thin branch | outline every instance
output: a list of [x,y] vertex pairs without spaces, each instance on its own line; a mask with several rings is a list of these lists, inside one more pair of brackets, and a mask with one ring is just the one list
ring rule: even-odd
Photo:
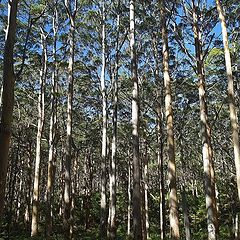
[[24,67],[26,58],[27,47],[30,35],[32,28],[33,25],[42,17],[45,12],[46,8],[46,4],[44,8],[42,11],[38,16],[34,17],[31,17],[29,14],[28,25],[28,29],[27,34],[25,40],[23,52],[21,65],[20,69],[16,75],[16,79],[19,79]]

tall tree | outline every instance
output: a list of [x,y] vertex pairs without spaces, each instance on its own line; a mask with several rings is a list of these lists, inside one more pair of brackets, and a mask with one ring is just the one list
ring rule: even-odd
[[240,201],[240,152],[239,137],[238,132],[239,126],[238,126],[236,109],[235,98],[234,90],[233,75],[232,70],[231,57],[229,48],[228,37],[226,21],[224,13],[221,4],[220,0],[216,0],[216,4],[219,15],[220,23],[221,21],[222,33],[224,47],[226,68],[228,83],[228,97],[230,113],[230,117],[232,132],[232,136],[234,151],[234,157],[236,170],[237,180],[238,197]]
[[131,75],[133,87],[132,94],[132,130],[133,152],[133,209],[133,231],[134,239],[137,240],[142,239],[142,224],[141,220],[142,216],[141,207],[141,194],[140,181],[141,177],[140,172],[140,167],[139,144],[139,86],[137,72],[137,58],[136,54],[135,31],[135,4],[136,4],[135,0],[131,0],[130,3],[130,41],[131,63]]
[[19,0],[12,0],[8,2],[8,23],[6,31],[5,42],[4,54],[3,71],[3,80],[2,103],[1,119],[0,128],[0,199],[1,197],[0,206],[0,226],[4,207],[5,189],[7,171],[8,163],[8,154],[9,150],[11,133],[12,121],[13,110],[14,104],[14,91],[15,79],[16,77],[14,73],[14,59],[13,61],[15,39],[16,27],[16,21],[18,4]]
[[168,175],[170,192],[169,197],[169,201],[170,217],[169,215],[170,222],[170,226],[172,233],[172,239],[180,239],[179,227],[178,208],[177,192],[176,179],[176,171],[175,154],[174,137],[173,116],[172,101],[171,84],[171,80],[169,70],[169,55],[168,38],[168,34],[166,22],[166,10],[164,7],[166,2],[162,1],[160,4],[160,8],[162,19],[161,24],[162,22],[162,37],[163,45],[162,49],[163,61],[163,71],[165,91],[165,111],[167,131],[167,136],[168,158]]
[[68,72],[68,89],[67,98],[68,96],[67,105],[67,127],[66,146],[65,150],[66,154],[64,165],[64,193],[63,197],[64,203],[64,213],[63,220],[64,236],[65,240],[71,239],[71,225],[70,221],[71,213],[71,171],[72,149],[72,130],[73,98],[74,71],[75,37],[75,21],[78,8],[78,1],[76,0],[73,1],[67,0],[64,1],[65,8],[67,12],[69,23],[70,21],[69,40],[69,49]]
[[106,60],[106,55],[105,24],[105,0],[103,0],[102,5],[102,62],[101,79],[101,83],[102,105],[102,149],[101,170],[101,210],[100,231],[100,235],[101,239],[106,239],[107,233],[107,212],[106,181],[107,183],[106,176],[106,171],[107,149],[107,95],[105,82]]
[[57,85],[57,70],[58,66],[57,61],[57,45],[58,21],[58,13],[57,4],[54,0],[54,4],[53,8],[54,12],[52,19],[53,37],[53,68],[52,72],[51,93],[51,114],[50,118],[49,137],[49,146],[48,167],[47,190],[47,209],[48,207],[46,219],[47,226],[47,236],[50,236],[52,233],[52,224],[53,226],[52,220],[53,208],[52,210],[53,200],[53,191],[54,177],[54,173],[56,153],[56,123],[57,115],[56,117],[57,107],[57,101],[56,97]]
[[119,11],[120,5],[120,1],[118,0],[118,6],[117,4],[118,9],[117,18],[117,31],[116,38],[115,59],[115,64],[112,76],[113,82],[113,111],[112,122],[113,126],[112,133],[112,147],[111,162],[110,166],[109,183],[110,193],[109,202],[108,231],[108,235],[109,239],[116,239],[116,229],[117,231],[116,224],[116,169],[117,147],[117,123],[118,117],[117,119],[118,111],[118,84],[119,56],[119,34],[120,16]]
[[38,125],[37,132],[36,151],[35,168],[34,179],[33,196],[32,219],[31,236],[36,236],[38,232],[38,228],[39,208],[39,192],[40,172],[41,150],[41,145],[43,130],[45,114],[45,85],[47,70],[47,49],[46,42],[47,36],[43,29],[41,27],[41,37],[42,59],[42,66],[40,72],[40,87],[38,99]]
[[156,118],[157,126],[157,141],[158,145],[157,150],[158,172],[160,177],[159,178],[159,186],[160,202],[159,207],[160,227],[160,238],[161,240],[165,239],[165,225],[166,221],[165,216],[165,197],[164,188],[165,190],[164,183],[164,167],[163,146],[163,114],[163,88],[160,80],[159,69],[160,69],[159,64],[158,53],[157,42],[157,38],[156,34],[154,34],[152,40],[153,38],[153,50],[155,62],[155,73],[154,71],[156,85],[157,87],[157,91],[156,108],[157,120]]
[[207,212],[208,236],[208,240],[215,240],[217,237],[217,221],[216,210],[215,187],[215,180],[213,162],[212,156],[211,135],[211,131],[208,120],[208,112],[206,99],[205,80],[204,60],[203,56],[201,32],[199,28],[199,20],[198,8],[199,6],[195,4],[195,0],[192,0],[192,9],[193,25],[194,41],[196,61],[197,68],[196,69],[199,83],[198,84],[199,95],[200,109],[200,121],[202,145],[202,155],[204,170],[205,191],[206,205]]

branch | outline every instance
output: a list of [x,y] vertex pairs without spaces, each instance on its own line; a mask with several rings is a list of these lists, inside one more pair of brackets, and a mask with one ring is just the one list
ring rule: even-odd
[[215,38],[215,32],[211,37],[208,45],[206,49],[202,59],[204,60],[207,55],[209,51],[209,49],[213,40],[214,36]]
[[45,7],[39,15],[35,17],[31,18],[30,14],[29,16],[28,23],[28,29],[26,37],[23,51],[22,60],[22,61],[20,69],[16,75],[16,79],[19,79],[20,75],[21,75],[25,64],[27,48],[28,42],[32,28],[33,24],[34,24],[42,17],[45,12],[46,8],[46,4]]

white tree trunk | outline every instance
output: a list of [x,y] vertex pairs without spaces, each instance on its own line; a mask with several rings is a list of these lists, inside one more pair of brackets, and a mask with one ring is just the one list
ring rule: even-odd
[[43,129],[44,122],[45,106],[45,86],[47,67],[47,53],[46,38],[47,38],[44,34],[43,30],[41,28],[41,41],[43,66],[40,72],[40,90],[38,100],[38,125],[37,136],[36,149],[35,170],[34,176],[33,197],[32,217],[31,236],[36,236],[38,233],[39,207],[39,192],[40,172],[41,150],[41,144]]
[[172,234],[172,239],[180,239],[179,227],[178,208],[177,190],[176,181],[176,174],[175,151],[174,135],[173,120],[173,115],[171,89],[171,80],[169,72],[169,56],[168,39],[168,35],[166,23],[166,16],[163,2],[161,4],[162,26],[162,33],[163,47],[162,51],[163,57],[163,71],[165,91],[165,111],[167,131],[167,136],[168,158],[168,175],[170,192],[169,197],[169,203],[170,217],[169,215],[170,223],[170,227]]
[[[116,168],[117,146],[117,124],[118,102],[118,79],[119,57],[119,26],[120,18],[118,13],[117,20],[117,28],[116,47],[115,66],[113,76],[113,114],[112,121],[113,126],[112,135],[113,133],[112,140],[112,150],[111,161],[109,178],[110,182],[109,184],[110,192],[109,207],[108,234],[108,238],[113,240],[116,239],[116,185]],[[120,1],[118,2],[118,6],[119,8]]]
[[141,195],[141,188],[140,181],[141,177],[140,169],[139,144],[139,86],[137,72],[137,59],[136,55],[135,36],[135,0],[131,0],[130,3],[130,41],[131,63],[131,75],[133,87],[132,94],[132,130],[133,152],[133,234],[134,240],[142,239],[142,224]]
[[240,201],[240,152],[239,137],[238,132],[239,128],[237,120],[236,106],[235,101],[234,89],[233,76],[232,71],[231,58],[228,41],[228,36],[226,22],[223,10],[221,4],[219,0],[216,0],[216,4],[219,15],[219,18],[221,23],[223,40],[225,56],[225,60],[226,68],[228,83],[228,97],[230,113],[230,119],[232,131],[232,135],[234,151],[234,157],[236,170],[237,180],[238,197]]
[[102,64],[101,79],[101,83],[102,105],[102,149],[101,170],[101,209],[100,230],[100,238],[102,239],[106,239],[107,233],[107,208],[106,189],[106,180],[107,182],[106,175],[106,171],[107,149],[107,96],[105,82],[105,68],[106,63],[105,42],[105,5],[104,1],[103,1],[102,30]]
[[52,81],[51,85],[52,89],[51,90],[51,111],[49,135],[49,147],[48,168],[47,189],[47,205],[48,211],[47,209],[46,224],[46,233],[49,237],[52,233],[52,214],[53,191],[54,173],[54,169],[56,149],[56,142],[55,138],[56,128],[56,122],[57,118],[56,114],[57,108],[56,104],[57,104],[56,98],[57,80],[57,61],[56,57],[57,43],[58,20],[58,12],[56,8],[55,8],[52,22],[53,26],[53,62]]

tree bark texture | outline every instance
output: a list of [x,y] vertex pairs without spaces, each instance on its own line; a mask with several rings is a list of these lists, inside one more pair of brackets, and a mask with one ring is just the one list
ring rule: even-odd
[[170,226],[172,234],[172,239],[180,239],[179,227],[178,208],[177,190],[176,179],[176,174],[175,151],[174,141],[173,118],[172,100],[171,91],[171,81],[169,71],[169,56],[168,39],[168,35],[166,23],[166,19],[163,2],[161,5],[162,27],[162,32],[163,48],[162,52],[163,56],[163,70],[165,90],[165,110],[167,130],[167,136],[168,158],[168,168],[169,190],[170,191],[169,198],[169,203],[170,217],[169,215],[170,222]]
[[161,240],[165,239],[165,227],[166,223],[165,214],[165,202],[164,181],[164,170],[163,166],[164,162],[163,153],[163,126],[162,128],[163,120],[163,85],[160,80],[159,73],[159,64],[158,57],[157,42],[157,38],[155,34],[153,37],[153,45],[155,62],[156,66],[155,73],[155,80],[157,88],[156,93],[157,97],[156,102],[156,106],[157,120],[156,118],[157,126],[157,141],[158,145],[157,154],[158,167],[159,179],[159,189],[160,201],[159,205],[160,233],[160,238]]
[[[117,20],[117,28],[116,47],[115,66],[113,76],[113,115],[112,120],[113,124],[112,137],[112,150],[111,161],[109,178],[110,180],[109,186],[110,190],[109,209],[109,218],[108,225],[109,223],[108,232],[108,238],[113,240],[116,239],[116,229],[117,231],[116,224],[116,170],[117,148],[117,128],[118,100],[118,80],[119,58],[119,26],[120,18],[118,13]],[[118,8],[120,4],[120,1],[118,1]]]
[[10,143],[11,132],[12,122],[12,118],[14,103],[14,92],[15,78],[13,62],[13,53],[15,41],[16,25],[17,9],[19,0],[13,0],[9,1],[8,8],[8,25],[6,30],[5,45],[4,51],[3,74],[2,109],[1,113],[0,134],[0,200],[1,198],[0,205],[0,227],[3,214],[5,193],[6,177],[7,173],[8,161],[8,155]]
[[72,129],[73,99],[73,95],[74,73],[74,62],[75,26],[75,19],[77,11],[77,1],[74,1],[73,7],[71,6],[72,2],[68,0],[65,0],[65,6],[68,16],[70,22],[69,41],[69,51],[68,74],[68,85],[67,116],[67,124],[66,147],[66,154],[64,164],[64,195],[63,193],[64,211],[63,220],[64,236],[65,240],[71,239],[71,214],[72,196],[71,179],[72,145]]
[[206,198],[207,219],[208,237],[209,240],[213,240],[217,239],[217,223],[215,191],[215,180],[213,162],[212,156],[211,139],[211,134],[210,127],[208,121],[208,113],[206,100],[205,81],[204,65],[202,49],[201,37],[201,33],[198,24],[198,17],[196,7],[193,0],[193,28],[195,43],[195,52],[197,64],[197,71],[199,83],[198,84],[199,95],[200,109],[200,124],[201,128],[202,148],[202,154],[204,169],[205,192]]
[[141,205],[141,195],[140,178],[141,180],[140,172],[140,168],[139,145],[139,86],[137,72],[137,61],[135,41],[135,1],[131,0],[130,3],[130,41],[131,63],[131,74],[133,87],[132,96],[132,130],[133,152],[133,234],[134,240],[138,240],[142,239],[142,224],[141,220],[142,216]]
[[47,67],[47,54],[46,37],[43,32],[43,30],[41,30],[42,60],[42,64],[43,62],[42,68],[40,72],[40,90],[38,100],[38,128],[37,132],[36,151],[35,167],[34,178],[33,194],[32,213],[32,217],[31,236],[35,236],[38,234],[38,230],[39,208],[39,191],[40,173],[41,151],[41,144],[43,129],[44,124],[45,106],[45,86]]
[[100,238],[102,239],[106,239],[107,235],[107,204],[106,189],[107,177],[106,172],[107,150],[107,96],[105,82],[106,55],[105,50],[105,5],[104,0],[103,0],[102,19],[102,64],[101,79],[101,83],[102,105],[102,148],[101,169],[101,209],[100,230]]
[[216,4],[219,15],[220,22],[221,22],[223,41],[225,57],[225,62],[227,75],[228,85],[228,97],[230,113],[230,118],[232,133],[232,138],[234,150],[234,157],[236,170],[237,182],[238,197],[240,202],[240,152],[239,137],[238,132],[239,128],[237,118],[237,116],[235,100],[234,85],[232,69],[231,58],[229,47],[227,29],[225,17],[221,4],[220,0],[216,0]]
[[53,19],[53,69],[52,74],[51,105],[51,111],[49,135],[49,146],[48,167],[47,190],[47,204],[46,227],[46,231],[47,237],[51,236],[52,234],[52,224],[53,226],[52,218],[53,190],[55,166],[56,148],[56,141],[55,137],[56,131],[56,123],[57,115],[56,117],[57,105],[56,93],[57,85],[57,60],[56,56],[57,46],[57,42],[58,20],[58,11],[55,7]]

